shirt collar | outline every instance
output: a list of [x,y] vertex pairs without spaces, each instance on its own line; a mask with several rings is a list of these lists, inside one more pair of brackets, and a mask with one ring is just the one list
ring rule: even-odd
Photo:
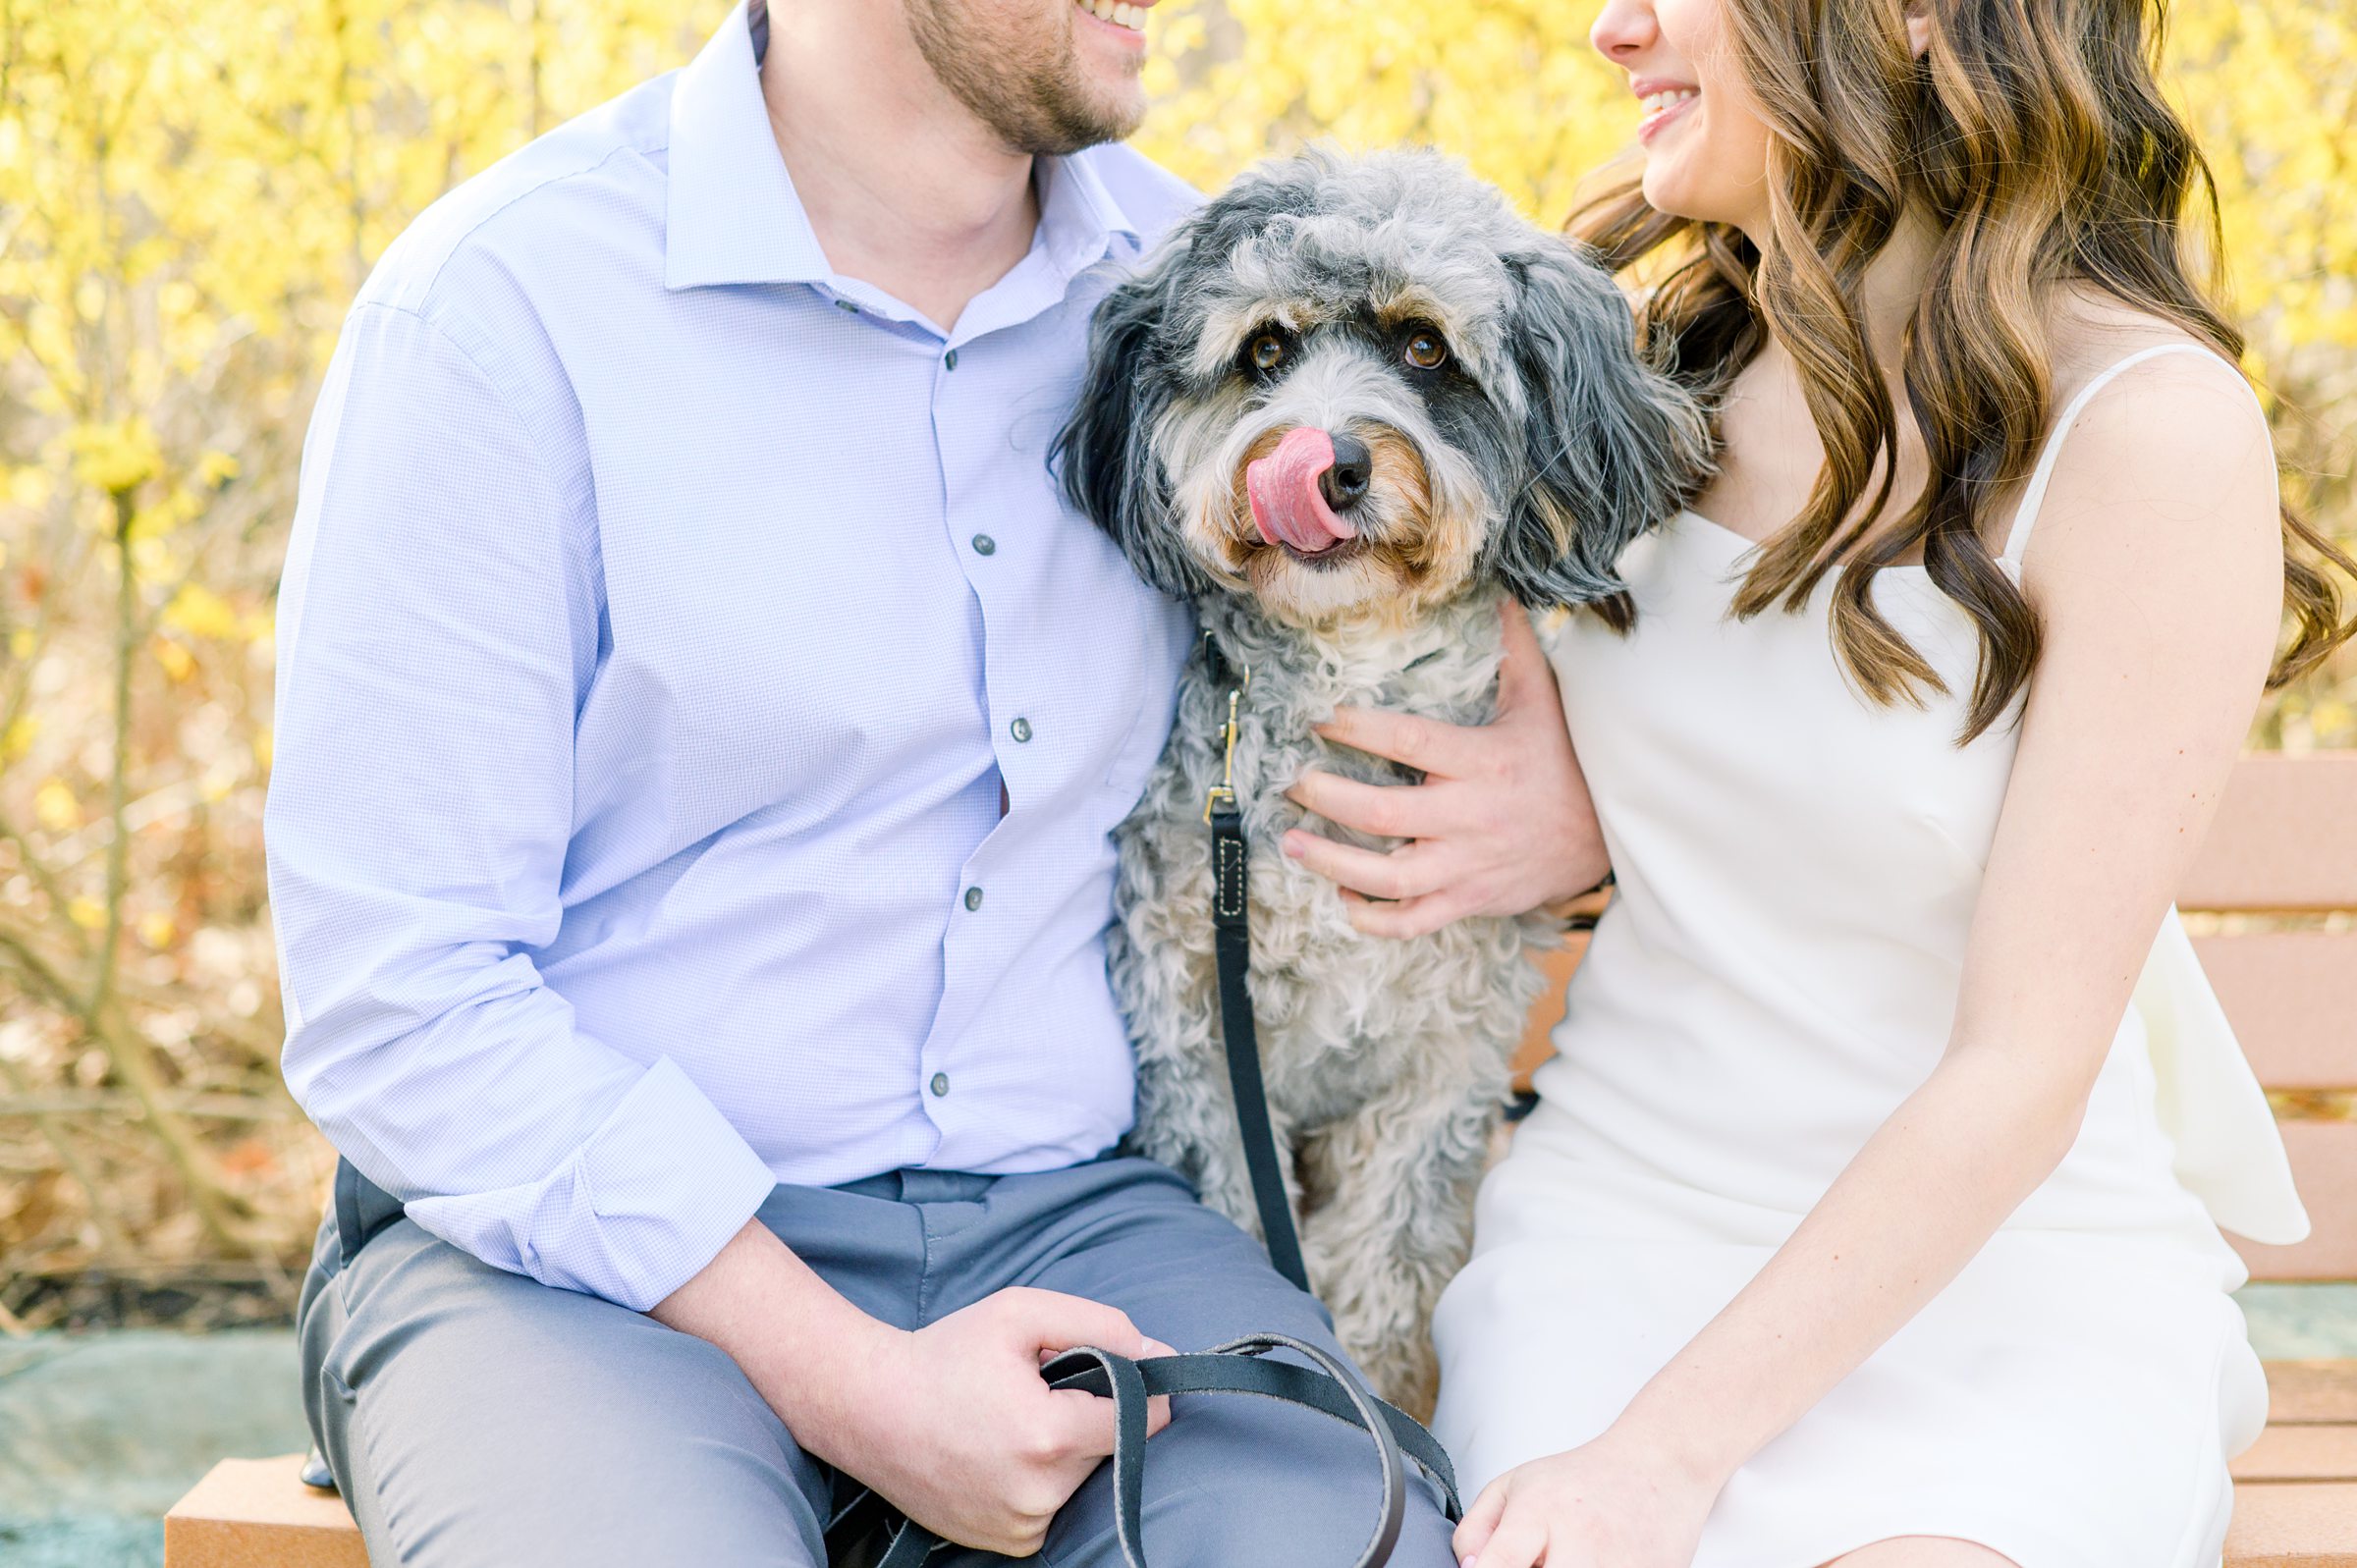
[[[665,285],[676,290],[722,284],[827,281],[833,276],[777,147],[762,94],[746,0],[740,1],[711,39],[675,81],[670,115]],[[1039,159],[1041,221],[1036,241],[1067,279],[1103,256],[1116,232],[1136,240],[1141,233],[1106,185],[1087,153]]]
[[719,284],[824,280],[831,271],[783,163],[763,100],[744,0],[739,2],[710,40],[675,81],[670,113],[665,284],[673,290]]
[[1118,233],[1137,242],[1141,233],[1120,204],[1086,152],[1037,159],[1040,214],[1038,242],[1044,245],[1059,270],[1067,279],[1105,256],[1112,237]]

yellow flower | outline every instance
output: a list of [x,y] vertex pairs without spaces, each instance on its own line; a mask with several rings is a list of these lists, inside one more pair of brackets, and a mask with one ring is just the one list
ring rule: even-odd
[[184,682],[196,672],[196,661],[187,648],[173,639],[158,637],[153,644],[154,657],[174,683]]
[[77,925],[86,930],[99,930],[105,925],[105,908],[97,899],[84,895],[70,899],[67,910],[68,917]]
[[176,923],[169,914],[158,911],[152,911],[140,916],[137,924],[137,930],[142,942],[151,948],[161,950],[169,948],[178,933]]
[[69,832],[82,824],[82,813],[79,803],[71,788],[61,780],[53,777],[43,783],[34,795],[34,809],[36,818],[43,828],[55,833]]
[[111,494],[132,489],[153,476],[161,464],[161,454],[153,431],[142,417],[98,424],[84,424],[73,432],[74,476],[83,484]]
[[195,636],[224,640],[237,635],[242,631],[242,622],[236,611],[217,594],[199,584],[190,583],[178,592],[163,613],[163,623]]
[[144,546],[150,541],[157,541],[201,514],[202,504],[192,492],[184,487],[176,487],[158,502],[138,509],[132,523],[131,535],[136,546]]

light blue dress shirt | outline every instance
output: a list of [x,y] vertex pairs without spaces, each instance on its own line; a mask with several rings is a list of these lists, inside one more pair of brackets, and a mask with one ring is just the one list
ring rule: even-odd
[[1187,188],[1121,146],[1039,163],[1040,221],[1029,253],[945,331],[873,288],[831,273],[772,139],[741,7],[694,61],[542,138],[438,202],[386,252],[346,324],[310,427],[279,610],[276,755],[265,829],[288,1025],[286,1081],[333,1143],[425,1228],[494,1266],[644,1309],[700,1270],[778,1183],[833,1184],[907,1165],[1004,1174],[1058,1167],[1103,1153],[1130,1123],[1132,1062],[1103,968],[1115,859],[1107,835],[1134,802],[1166,735],[1190,623],[1056,495],[1045,455],[1076,385],[1103,259],[1131,257],[1196,199]]

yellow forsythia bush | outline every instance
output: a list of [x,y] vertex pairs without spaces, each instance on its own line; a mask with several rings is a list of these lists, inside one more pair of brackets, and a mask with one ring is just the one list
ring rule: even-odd
[[[259,821],[270,757],[271,612],[308,407],[347,302],[376,254],[425,203],[542,129],[685,58],[726,11],[716,0],[13,0],[0,8],[0,1328],[76,1312],[70,1281],[97,1267],[208,1268],[270,1308],[314,1216],[324,1156],[276,1082],[278,1008],[261,875]],[[1623,145],[1635,117],[1619,81],[1585,47],[1594,4],[1506,0],[1167,0],[1154,12],[1156,107],[1140,144],[1201,186],[1313,136],[1354,145],[1429,140],[1461,155],[1541,220],[1560,219],[1582,173]],[[2294,484],[2314,514],[2349,534],[2357,380],[2357,17],[2347,0],[2180,0],[2170,54],[2173,87],[2203,132],[2218,169],[2234,276]],[[2271,705],[2259,744],[2357,745],[2357,678],[2346,665]]]

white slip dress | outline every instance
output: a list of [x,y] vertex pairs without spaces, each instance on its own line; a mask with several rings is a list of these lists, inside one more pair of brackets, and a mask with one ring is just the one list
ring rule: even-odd
[[[1618,890],[1572,983],[1537,1108],[1480,1190],[1474,1254],[1435,1314],[1443,1385],[1434,1427],[1458,1463],[1467,1498],[1509,1467],[1588,1441],[1758,1271],[1877,1128],[1932,1071],[1950,1034],[1970,922],[2016,747],[2011,719],[1956,746],[1979,649],[1973,624],[1919,568],[1883,570],[1876,602],[1947,683],[1921,707],[1874,704],[1847,680],[1830,645],[1826,584],[1806,614],[1731,619],[1728,602],[1753,543],[1688,512],[1631,547],[1621,563],[1640,616],[1625,639],[1581,616],[1553,650],[1568,721],[1613,859]],[[2081,1133],[2063,1161],[1943,1293],[1732,1478],[1709,1517],[1695,1568],[1811,1568],[1888,1537],[1946,1536],[1985,1544],[2025,1568],[2217,1568],[2231,1503],[2227,1464],[2265,1426],[2266,1386],[2231,1292],[2246,1276],[2218,1224],[2269,1241],[2298,1240],[2307,1227],[2269,1110],[2172,910],[2096,1083]],[[2178,345],[2132,355],[2092,381],[2056,421],[2000,562],[2015,575],[2062,441],[2082,408],[2115,374]]]

